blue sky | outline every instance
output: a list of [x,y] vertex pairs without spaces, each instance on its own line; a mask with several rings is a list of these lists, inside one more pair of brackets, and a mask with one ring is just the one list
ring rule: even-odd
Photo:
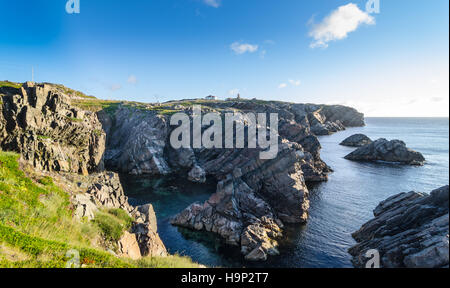
[[201,97],[211,94],[226,98],[239,92],[243,97],[287,101],[351,105],[370,116],[448,116],[449,82],[449,2],[445,0],[380,0],[380,13],[366,13],[366,0],[278,0],[80,0],[80,14],[67,14],[65,8],[67,0],[0,0],[0,30],[0,79],[22,82],[31,79],[31,66],[35,67],[35,81],[59,83],[104,99],[119,99],[148,102]]

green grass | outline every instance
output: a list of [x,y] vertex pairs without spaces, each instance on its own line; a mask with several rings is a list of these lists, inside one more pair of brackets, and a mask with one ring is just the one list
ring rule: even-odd
[[118,101],[101,100],[97,99],[83,99],[81,100],[74,100],[73,103],[76,106],[80,108],[94,112],[97,112],[102,110],[111,115],[115,113],[119,106],[122,102]]
[[83,119],[82,119],[71,117],[66,116],[67,119],[72,122],[83,122]]
[[14,88],[19,89],[22,87],[22,84],[6,81],[0,81],[0,88],[3,87],[10,87]]
[[[37,177],[36,181],[31,180],[19,167],[18,162],[19,155],[13,153],[0,151],[0,267],[23,267],[58,268],[65,267],[68,259],[65,254],[72,249],[79,251],[81,263],[86,267],[124,268],[129,267],[161,268],[166,267],[199,267],[188,258],[176,256],[164,257],[147,257],[137,261],[124,258],[119,258],[107,252],[103,248],[96,245],[94,240],[102,236],[108,237],[113,241],[117,240],[125,230],[130,228],[132,220],[125,211],[118,209],[105,210],[98,213],[95,221],[79,221],[73,220],[69,194],[57,186],[51,177],[45,176],[33,175],[33,180]],[[21,256],[12,258],[11,254],[16,254]]]
[[108,241],[115,243],[120,239],[123,234],[125,230],[129,230],[132,226],[133,220],[124,210],[118,209],[111,209],[104,211],[100,211],[96,213],[94,223],[96,223],[102,232],[104,238]]
[[51,137],[43,135],[37,135],[37,138],[40,140],[44,140],[51,139]]

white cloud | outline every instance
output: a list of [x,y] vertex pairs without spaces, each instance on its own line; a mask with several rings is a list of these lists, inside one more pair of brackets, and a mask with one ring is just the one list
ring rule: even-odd
[[349,4],[341,6],[335,10],[320,23],[313,25],[313,27],[309,34],[314,40],[309,47],[314,48],[320,47],[324,48],[328,47],[328,42],[345,39],[350,32],[356,31],[359,26],[363,24],[371,25],[375,24],[375,19],[367,13],[359,9],[357,5],[353,3],[349,3]]
[[123,87],[119,84],[113,84],[109,86],[109,89],[112,91],[117,91],[121,89]]
[[203,0],[203,2],[207,5],[212,7],[217,8],[221,5],[221,0]]
[[243,54],[248,52],[249,53],[253,53],[257,51],[259,47],[258,45],[254,45],[246,43],[235,42],[230,45],[231,50],[232,50],[237,54]]
[[301,85],[301,81],[300,80],[296,80],[290,79],[286,82],[282,83],[278,86],[279,89],[283,89],[289,86],[287,85],[289,84],[293,86],[299,86]]
[[128,78],[127,82],[130,84],[137,84],[138,81],[136,76],[134,75],[130,75]]
[[294,80],[290,79],[288,80],[291,85],[296,86],[300,86],[301,82],[300,80]]

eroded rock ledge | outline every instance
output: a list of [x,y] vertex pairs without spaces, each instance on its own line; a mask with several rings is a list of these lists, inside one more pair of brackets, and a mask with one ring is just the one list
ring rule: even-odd
[[363,225],[359,231],[355,232],[353,236],[358,244],[350,249],[349,253],[353,256],[353,264],[357,267],[364,267],[368,260],[365,255],[368,250],[375,249],[379,251],[381,259],[380,267],[389,268],[433,268],[448,267],[449,263],[449,185],[435,190],[429,195],[415,192],[403,193],[394,196],[380,203],[374,211],[375,218]]

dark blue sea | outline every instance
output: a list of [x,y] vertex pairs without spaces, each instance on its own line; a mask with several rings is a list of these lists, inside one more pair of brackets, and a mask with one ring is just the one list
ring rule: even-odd
[[[322,159],[335,171],[329,176],[329,181],[309,186],[311,205],[309,222],[305,225],[288,226],[285,232],[285,239],[281,242],[280,255],[271,258],[265,263],[249,263],[243,260],[237,248],[226,247],[220,239],[209,233],[195,232],[171,226],[169,219],[195,201],[205,201],[215,190],[215,183],[204,186],[195,185],[177,178],[167,177],[163,179],[135,178],[128,176],[122,176],[125,192],[138,204],[153,203],[158,219],[158,232],[170,253],[190,256],[193,260],[202,264],[215,267],[316,267],[331,268],[352,267],[347,249],[356,244],[350,235],[373,217],[372,211],[380,201],[398,193],[412,191],[429,192],[434,189],[449,184],[449,118],[366,118],[366,127],[354,128],[328,136],[319,137],[322,145]],[[380,138],[405,140],[407,146],[422,153],[427,161],[426,165],[419,167],[395,164],[351,162],[342,158],[355,149],[338,145],[344,138],[357,133],[363,133],[375,140]]]

